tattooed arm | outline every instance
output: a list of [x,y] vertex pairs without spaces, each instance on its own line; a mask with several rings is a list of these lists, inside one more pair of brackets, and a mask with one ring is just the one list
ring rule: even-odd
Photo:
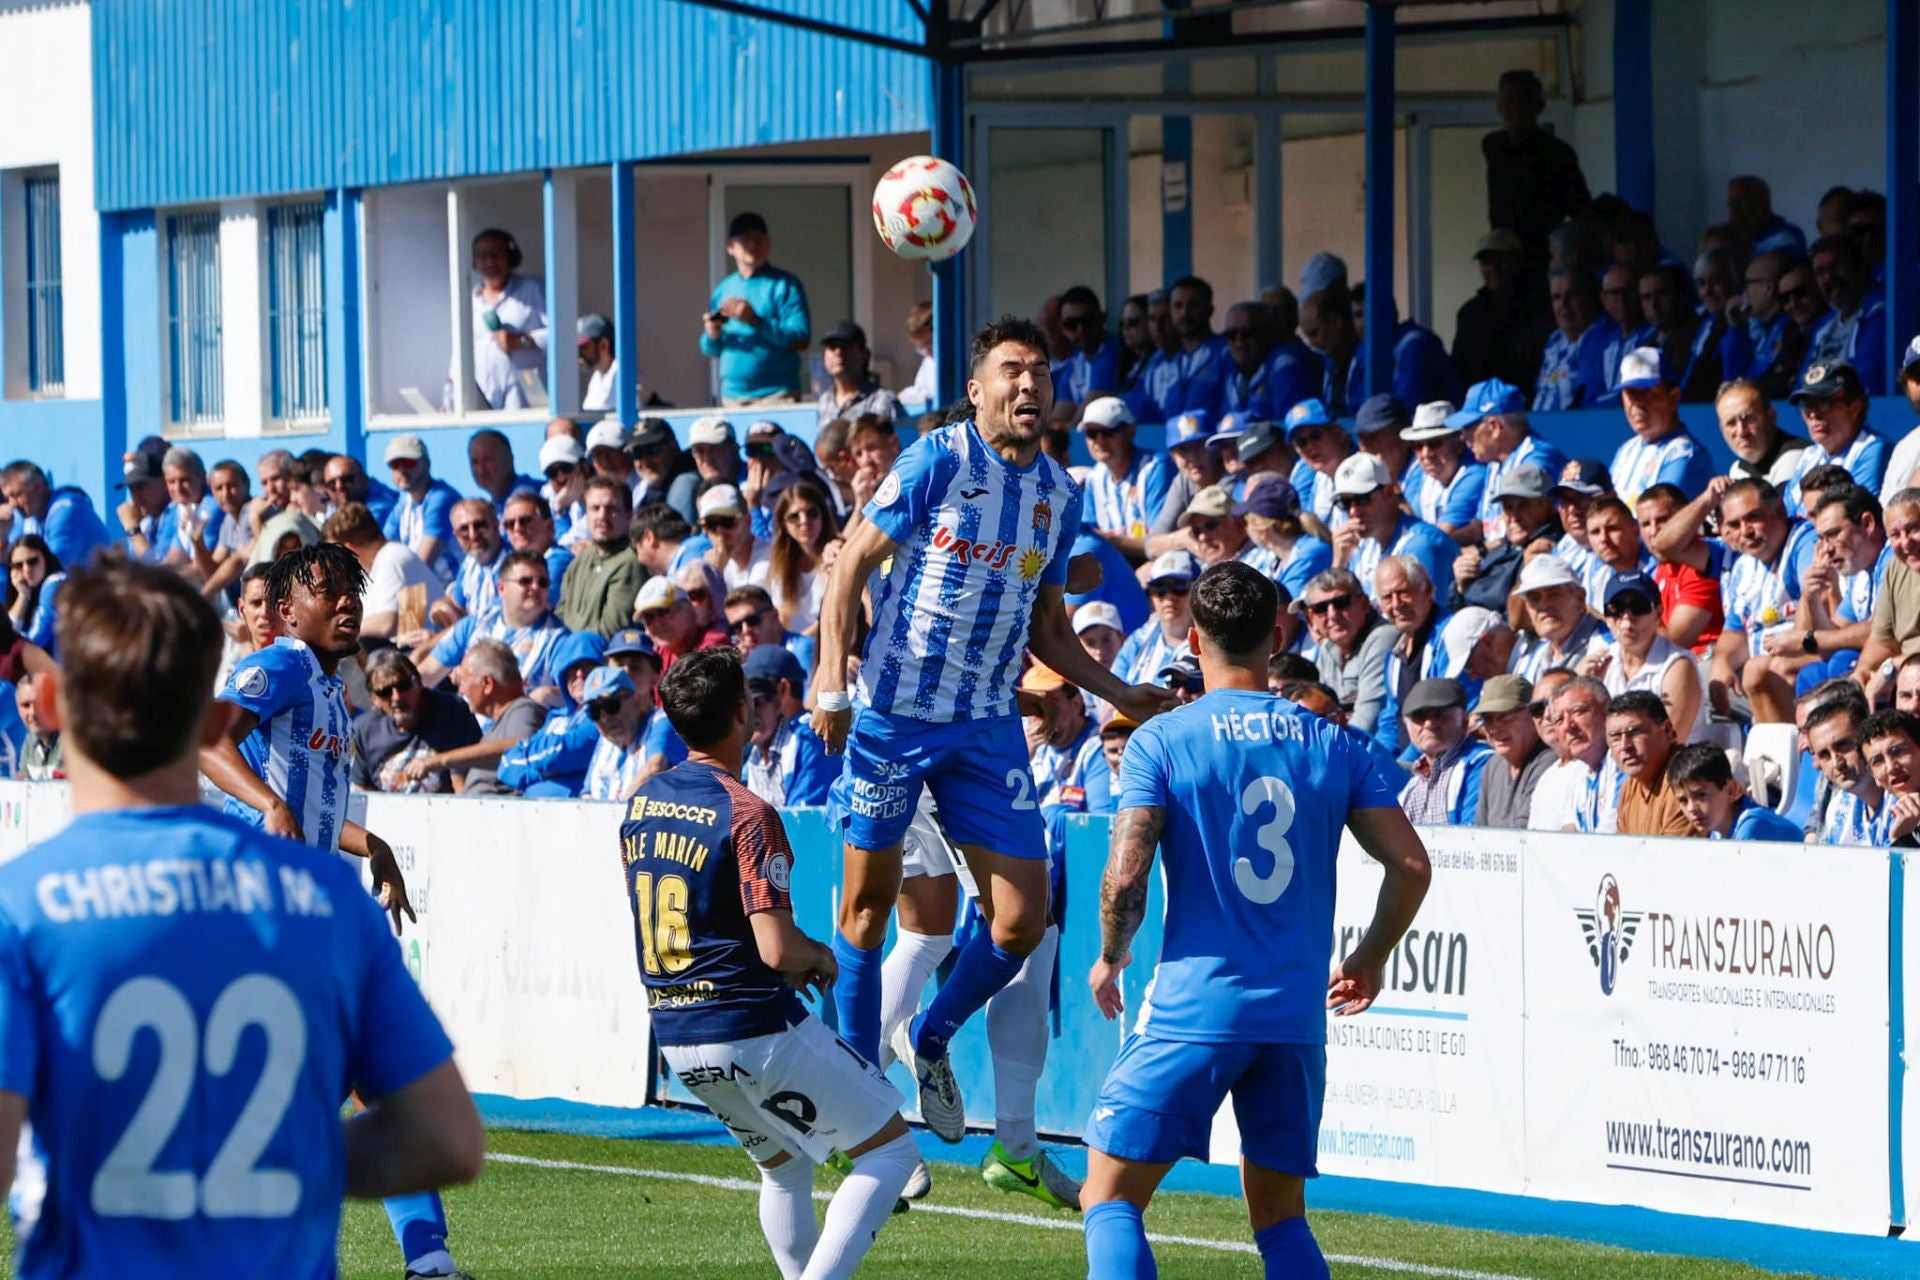
[[1165,810],[1157,806],[1121,809],[1113,826],[1109,860],[1103,878],[1101,898],[1102,953],[1088,977],[1098,1008],[1111,1021],[1125,1010],[1118,986],[1119,973],[1131,962],[1130,945],[1144,918],[1150,872],[1165,822]]

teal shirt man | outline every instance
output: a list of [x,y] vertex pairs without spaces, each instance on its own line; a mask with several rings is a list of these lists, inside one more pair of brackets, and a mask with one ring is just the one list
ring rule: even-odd
[[810,341],[810,317],[804,287],[797,277],[770,264],[771,241],[764,218],[754,212],[737,214],[729,227],[727,250],[737,269],[714,286],[700,341],[701,354],[718,361],[722,402],[728,406],[770,399],[800,398],[802,393],[802,355]]

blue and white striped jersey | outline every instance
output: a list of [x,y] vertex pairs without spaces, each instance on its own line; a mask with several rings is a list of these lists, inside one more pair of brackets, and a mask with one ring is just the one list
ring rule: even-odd
[[[239,747],[244,761],[286,803],[299,823],[306,843],[322,850],[337,850],[346,815],[350,782],[351,716],[339,677],[325,674],[312,650],[299,640],[281,636],[274,644],[238,661],[219,697],[253,712],[260,722]],[[259,827],[264,822],[262,813],[229,796],[223,809]]]
[[1136,448],[1125,475],[1117,476],[1105,465],[1097,464],[1089,470],[1086,487],[1087,519],[1094,528],[1129,537],[1145,538],[1165,499],[1172,477],[1172,467],[1164,457]]
[[938,429],[904,450],[863,513],[897,545],[889,571],[877,576],[874,617],[859,676],[859,701],[880,712],[940,723],[1014,714],[1013,692],[1036,598],[1043,584],[1064,586],[1070,550],[1080,530],[1082,493],[1065,468],[1043,453],[1023,469],[1005,462],[967,421]]

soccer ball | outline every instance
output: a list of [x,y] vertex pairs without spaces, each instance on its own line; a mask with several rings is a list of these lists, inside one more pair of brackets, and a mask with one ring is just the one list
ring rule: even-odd
[[956,255],[969,241],[977,225],[978,215],[972,188],[958,168],[945,160],[925,155],[908,158],[892,166],[877,183],[873,196],[872,215],[879,237],[889,250],[906,259],[940,261]]

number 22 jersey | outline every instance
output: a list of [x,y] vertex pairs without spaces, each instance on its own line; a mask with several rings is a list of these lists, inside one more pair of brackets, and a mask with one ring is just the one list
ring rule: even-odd
[[271,1277],[280,1280],[332,1277],[345,1175],[340,1106],[352,1088],[374,1099],[411,1084],[449,1058],[452,1046],[407,971],[379,909],[338,857],[265,835],[240,820],[198,806],[81,814],[65,831],[0,868],[0,1088],[27,1098],[30,1135],[14,1184],[20,1277]]

